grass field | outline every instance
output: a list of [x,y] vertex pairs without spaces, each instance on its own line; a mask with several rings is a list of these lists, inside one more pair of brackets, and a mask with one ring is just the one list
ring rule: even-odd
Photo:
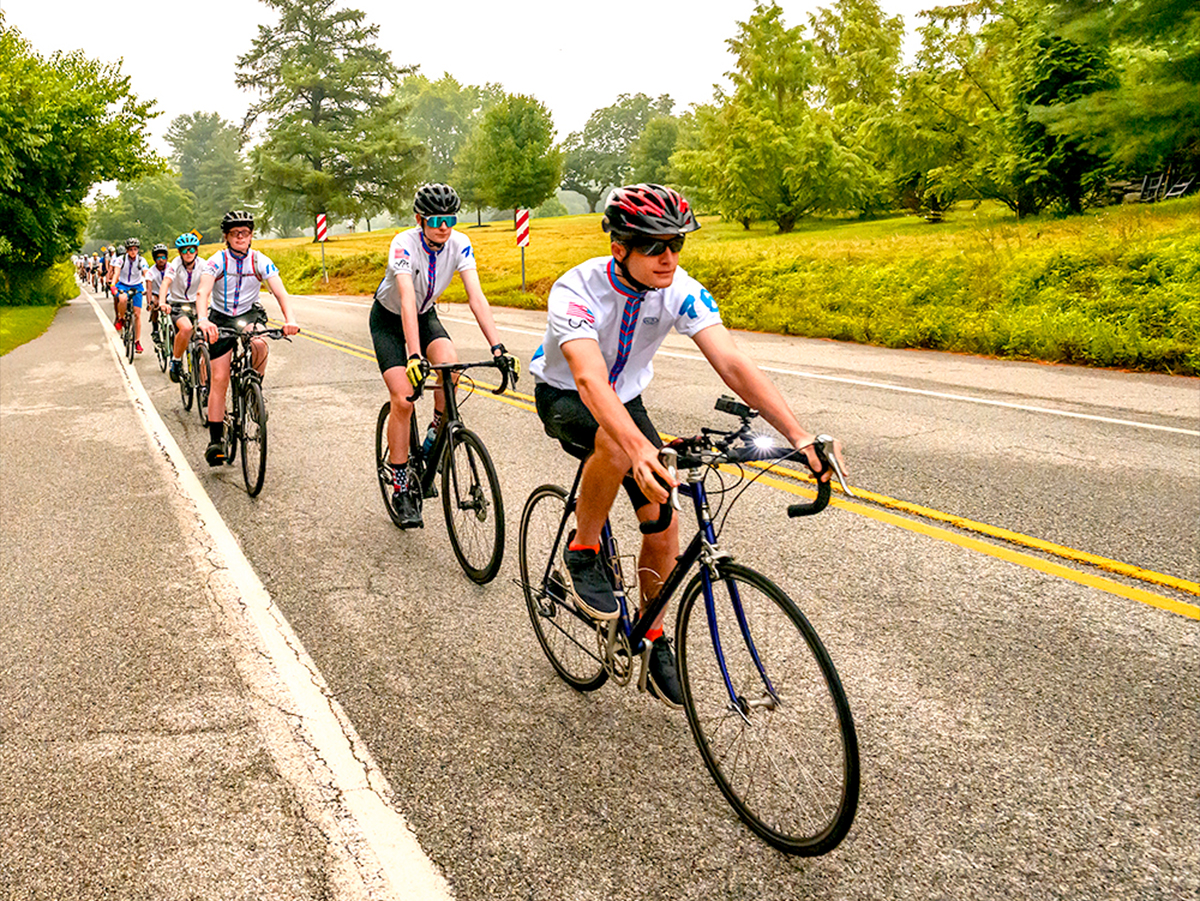
[[[1077,217],[1018,220],[998,205],[962,206],[937,226],[912,216],[868,221],[818,219],[800,223],[794,233],[778,236],[771,225],[751,228],[704,218],[702,231],[690,236],[681,264],[713,292],[730,327],[900,347],[914,347],[1195,375],[1200,372],[1200,196],[1161,204],[1114,207]],[[532,220],[531,244],[526,253],[527,291],[521,291],[521,260],[511,225],[496,222],[484,228],[460,227],[475,244],[482,283],[491,303],[542,309],[552,283],[563,271],[586,259],[609,252],[597,215]],[[279,264],[286,286],[294,293],[371,294],[382,275],[386,250],[395,230],[334,237],[325,245],[329,284],[321,280],[320,247],[306,238],[255,242]],[[457,279],[445,297],[451,301],[465,299]]]
[[6,354],[15,348],[41,335],[49,327],[59,308],[55,306],[0,306],[0,356]]

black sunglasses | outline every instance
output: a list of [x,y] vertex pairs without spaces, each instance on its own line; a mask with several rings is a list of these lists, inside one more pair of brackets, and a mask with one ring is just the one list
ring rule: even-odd
[[668,249],[677,254],[681,252],[685,242],[685,235],[678,235],[668,238],[660,238],[652,236],[635,236],[626,243],[631,249],[649,257],[656,257],[661,255]]

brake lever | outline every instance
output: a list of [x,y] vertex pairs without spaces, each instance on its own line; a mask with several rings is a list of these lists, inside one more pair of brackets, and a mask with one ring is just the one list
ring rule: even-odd
[[828,435],[823,434],[817,436],[813,444],[821,444],[820,452],[823,458],[832,468],[845,495],[852,497],[857,497],[847,484],[836,455],[833,451],[834,438]]

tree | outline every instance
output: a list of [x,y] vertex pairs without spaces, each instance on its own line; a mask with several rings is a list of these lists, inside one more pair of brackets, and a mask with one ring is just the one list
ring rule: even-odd
[[172,150],[171,160],[179,173],[179,185],[195,197],[194,227],[204,235],[211,236],[219,233],[221,219],[226,211],[246,207],[248,171],[240,152],[241,134],[238,128],[215,113],[198,112],[176,117],[167,131],[166,139]]
[[400,99],[410,108],[405,121],[408,133],[426,147],[427,153],[423,179],[428,182],[451,183],[457,156],[488,109],[505,95],[499,84],[463,85],[446,72],[438,81],[431,81],[423,75],[415,74],[404,79],[399,88]]
[[323,211],[333,218],[356,219],[381,207],[398,214],[410,204],[422,157],[421,148],[404,136],[401,124],[406,110],[394,91],[401,75],[412,71],[396,69],[388,53],[375,45],[379,26],[364,24],[365,14],[356,9],[333,10],[335,0],[261,0],[281,15],[273,29],[262,25],[250,51],[238,59],[237,86],[258,92],[263,98],[249,108],[242,127],[247,129],[261,117],[267,118],[266,137],[253,156],[252,186],[269,220],[302,208],[310,222]]
[[138,236],[145,251],[157,242],[171,246],[178,235],[193,228],[195,220],[195,197],[180,185],[179,176],[173,173],[165,173],[131,182],[118,183],[118,193],[113,196],[99,195],[89,225],[89,232],[92,238],[122,241],[129,236]]
[[452,172],[452,182],[465,208],[477,210],[477,224],[482,225],[482,209],[488,205],[485,188],[485,176],[483,168],[482,151],[484,138],[479,126],[460,148],[456,156],[455,166]]
[[140,101],[131,93],[129,79],[121,74],[119,65],[107,65],[87,59],[80,52],[39,57],[15,29],[7,27],[0,12],[0,141],[0,295],[14,299],[26,293],[21,286],[63,259],[79,246],[88,216],[82,202],[94,184],[108,179],[131,178],[161,168],[162,163],[146,146],[143,129],[130,129],[129,123],[151,119],[153,103]]
[[635,95],[621,94],[613,105],[594,111],[583,129],[568,136],[563,145],[564,159],[562,188],[581,194],[587,199],[590,212],[594,212],[597,202],[612,188],[626,183],[631,166],[631,150],[649,121],[656,116],[670,116],[674,101],[666,94],[654,99],[640,93]]
[[553,146],[555,133],[549,110],[540,101],[525,95],[508,95],[487,112],[479,128],[477,140],[473,139],[472,158],[476,161],[483,188],[482,193],[487,204],[498,209],[535,208],[554,193],[560,181],[562,166],[561,153]]
[[1113,82],[1076,98],[1034,109],[1034,119],[1046,123],[1052,134],[1076,137],[1086,149],[1143,171],[1174,166],[1188,172],[1200,168],[1200,21],[1200,10],[1193,0],[1146,0],[1136,3],[1107,0],[1052,0],[1053,32],[1095,52],[1124,60]]
[[811,107],[807,99],[815,84],[816,64],[812,42],[804,38],[802,27],[785,28],[780,7],[758,5],[748,21],[740,24],[737,36],[727,41],[737,60],[737,70],[728,74],[735,86],[732,96],[718,90],[715,104],[696,109],[694,132],[670,160],[683,182],[693,186],[726,217],[748,224],[752,218],[774,220],[781,234],[792,231],[800,217],[819,211],[862,209],[871,179],[871,163],[838,141],[835,120],[829,110]]
[[662,184],[672,181],[670,159],[678,144],[680,127],[677,119],[673,116],[661,115],[650,118],[630,150],[630,182]]

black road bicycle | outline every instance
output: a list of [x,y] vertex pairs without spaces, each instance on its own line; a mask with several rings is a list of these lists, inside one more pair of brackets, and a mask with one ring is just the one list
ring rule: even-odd
[[[499,482],[493,462],[481,439],[464,425],[460,417],[460,404],[453,389],[446,392],[445,409],[433,443],[427,454],[422,453],[422,440],[418,434],[416,409],[410,418],[409,473],[420,484],[422,498],[436,497],[435,479],[440,472],[442,505],[452,549],[467,576],[478,584],[490,582],[498,572],[502,560],[505,537],[504,509]],[[390,408],[390,400],[380,408],[376,431],[376,466],[381,493],[389,515],[397,527],[401,523],[392,498],[394,472],[390,463],[387,431]],[[473,368],[496,367],[501,373],[501,384],[492,393],[501,395],[516,379],[500,358],[474,363],[426,364],[426,374],[437,370],[442,386],[451,385],[456,374]],[[409,400],[415,401],[423,390],[419,386]]]
[[[265,477],[267,454],[267,411],[262,391],[262,375],[252,366],[252,341],[256,338],[265,338],[290,340],[281,329],[255,329],[251,327],[241,330],[218,328],[218,337],[235,337],[239,340],[231,353],[230,368],[230,382],[231,396],[226,408],[224,423],[224,443],[225,465],[233,465],[240,444],[244,481],[249,495],[254,498],[261,491]],[[205,383],[205,401],[201,408],[202,419],[207,423],[207,377]],[[208,350],[206,342],[202,354],[207,375]]]
[[[127,294],[126,298],[124,315],[122,319],[122,340],[127,360],[131,365],[134,361],[136,350],[135,319],[135,307],[133,301],[133,297]],[[118,293],[115,286],[113,286],[114,296]]]
[[[194,327],[186,352],[186,366],[190,390],[188,395],[183,397],[185,409],[190,409],[190,397],[193,392],[201,425],[207,425],[208,419],[207,407],[209,394],[210,346],[199,328]],[[181,395],[183,382],[181,378]]]
[[[682,587],[675,629],[678,670],[689,727],[707,768],[735,812],[758,836],[786,853],[812,857],[832,851],[847,834],[856,811],[859,787],[858,745],[850,709],[835,667],[811,623],[788,595],[766,576],[738,563],[719,544],[705,479],[721,477],[721,467],[800,457],[792,448],[768,446],[754,438],[749,425],[756,412],[732,398],[723,397],[716,409],[740,417],[740,427],[730,431],[703,428],[701,436],[673,441],[659,455],[665,467],[679,471],[682,481],[657,523],[641,523],[643,533],[665,530],[680,494],[692,499],[697,530],[658,592],[639,616],[635,578],[625,571],[611,527],[603,525],[600,555],[620,606],[619,617],[599,624],[580,609],[563,556],[573,527],[582,463],[570,493],[551,483],[535,489],[524,506],[519,535],[520,581],[537,639],[557,673],[579,692],[599,689],[608,679],[625,686],[640,663],[637,686],[645,692],[651,644],[645,633]],[[787,508],[792,517],[817,514],[829,503],[831,484],[819,481],[817,499]],[[814,447],[849,495],[828,436],[818,436]],[[722,483],[712,494],[719,497],[733,490]]]

